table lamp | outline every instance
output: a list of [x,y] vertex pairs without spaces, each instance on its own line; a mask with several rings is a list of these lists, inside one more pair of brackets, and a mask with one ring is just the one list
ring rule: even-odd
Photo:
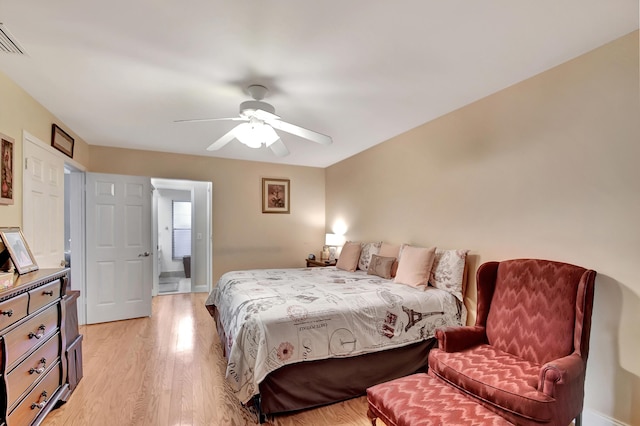
[[329,250],[329,255],[328,260],[333,263],[336,259],[337,247],[344,245],[344,236],[336,234],[327,233],[325,236],[325,245]]

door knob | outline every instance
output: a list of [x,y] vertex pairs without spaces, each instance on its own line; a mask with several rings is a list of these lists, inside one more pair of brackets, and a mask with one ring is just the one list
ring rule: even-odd
[[147,251],[146,252],[139,254],[138,257],[146,257],[150,256],[151,253]]

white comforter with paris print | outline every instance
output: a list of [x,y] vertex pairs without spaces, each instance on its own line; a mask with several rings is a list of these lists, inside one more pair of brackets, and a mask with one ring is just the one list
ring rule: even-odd
[[360,271],[354,273],[339,270],[334,267],[319,268],[254,270],[229,272],[223,275],[205,303],[216,306],[220,320],[227,336],[226,349],[228,360],[226,376],[239,400],[246,403],[258,392],[258,385],[268,373],[288,364],[334,357],[346,357],[404,346],[432,337],[436,327],[462,324],[467,314],[455,297],[444,291],[430,287],[424,290],[400,284]]

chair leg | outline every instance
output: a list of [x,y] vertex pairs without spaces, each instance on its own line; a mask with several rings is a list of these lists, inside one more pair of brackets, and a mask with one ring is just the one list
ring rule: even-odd
[[373,413],[371,409],[369,408],[367,412],[367,416],[371,421],[372,426],[376,426],[377,415]]
[[583,413],[581,413],[577,415],[574,422],[575,426],[581,426],[582,424],[581,420],[582,414]]

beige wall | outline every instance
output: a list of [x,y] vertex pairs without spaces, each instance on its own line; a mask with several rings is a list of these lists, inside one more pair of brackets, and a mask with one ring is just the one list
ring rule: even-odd
[[327,227],[342,219],[348,226],[347,237],[356,240],[376,240],[451,248],[468,248],[473,253],[469,300],[473,319],[475,315],[475,268],[484,261],[524,257],[547,258],[581,265],[598,271],[585,406],[623,422],[631,423],[633,410],[640,406],[640,271],[636,263],[640,255],[640,153],[638,63],[638,31],[567,63],[412,130],[327,169]]
[[[18,167],[22,162],[23,148],[22,150],[23,129],[47,144],[51,141],[51,127],[54,122],[62,128],[75,139],[73,160],[82,165],[86,164],[88,160],[88,145],[51,113],[0,71],[0,132],[15,140],[14,165],[14,204],[9,206],[0,205],[0,226],[22,226],[22,167]],[[60,153],[60,157],[67,158],[64,154]]]
[[[324,240],[325,194],[324,169],[215,158],[91,146],[89,171],[94,172],[213,182],[213,277],[215,283],[221,274],[230,270],[269,267],[302,267],[307,254],[320,252]],[[291,214],[262,214],[261,209],[261,181],[262,177],[290,179]]]

